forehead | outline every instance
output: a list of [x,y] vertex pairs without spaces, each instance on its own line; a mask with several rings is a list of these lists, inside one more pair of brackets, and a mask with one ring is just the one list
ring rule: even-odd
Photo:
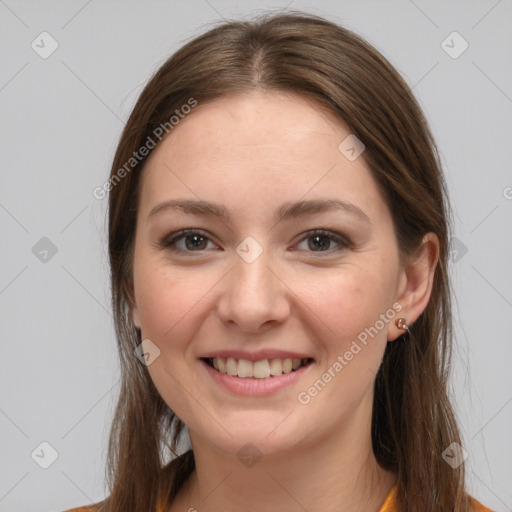
[[[312,135],[317,135],[316,144],[322,137],[331,149],[337,149],[336,142],[341,134],[349,132],[340,119],[318,102],[303,95],[285,92],[264,92],[256,91],[227,96],[198,105],[193,111],[178,124],[169,137],[169,145],[176,146],[186,142],[182,152],[193,149],[196,154],[199,150],[201,155],[211,157],[222,154],[222,149],[228,147],[232,157],[237,148],[244,157],[247,149],[257,151],[259,147],[268,150],[272,147],[272,152],[294,150],[289,159],[298,151],[302,153],[316,149],[308,141]],[[221,146],[211,147],[212,140],[219,142]]]
[[320,103],[310,98],[292,93],[276,92],[251,92],[217,99],[198,106],[175,126],[168,137],[154,150],[146,164],[143,176],[140,209],[147,213],[156,203],[177,197],[199,198],[224,203],[240,209],[240,214],[253,210],[261,214],[274,202],[276,208],[284,202],[333,196],[355,203],[371,216],[389,215],[378,187],[367,164],[362,156],[351,162],[338,147],[352,133],[341,120]]

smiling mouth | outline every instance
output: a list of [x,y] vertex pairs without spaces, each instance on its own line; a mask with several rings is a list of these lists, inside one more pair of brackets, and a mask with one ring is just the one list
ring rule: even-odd
[[201,359],[209,366],[220,373],[242,378],[250,378],[265,379],[275,377],[294,372],[312,363],[314,359],[306,358],[265,359],[253,362],[245,359],[240,359],[220,357]]

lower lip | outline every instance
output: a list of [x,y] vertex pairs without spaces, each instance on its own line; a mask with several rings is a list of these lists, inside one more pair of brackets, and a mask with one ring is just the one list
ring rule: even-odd
[[242,378],[221,373],[210,366],[204,361],[200,359],[200,362],[215,382],[231,392],[239,395],[252,396],[265,396],[273,394],[282,389],[295,383],[299,379],[307,373],[312,365],[311,363],[287,374],[284,374],[263,379],[255,378]]

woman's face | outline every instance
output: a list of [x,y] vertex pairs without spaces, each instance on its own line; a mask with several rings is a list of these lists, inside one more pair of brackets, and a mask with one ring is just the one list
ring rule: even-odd
[[[374,381],[388,340],[399,336],[394,323],[402,306],[397,302],[403,278],[391,215],[364,159],[345,126],[334,115],[312,100],[283,92],[240,94],[197,106],[152,153],[144,170],[138,213],[134,258],[134,319],[141,327],[144,349],[152,354],[148,370],[163,399],[188,426],[193,442],[203,442],[234,455],[249,442],[269,456],[314,444],[350,427],[368,432]],[[171,201],[212,203],[213,207],[172,207]],[[324,201],[339,201],[339,207],[321,205]],[[185,229],[194,231],[173,241]]]

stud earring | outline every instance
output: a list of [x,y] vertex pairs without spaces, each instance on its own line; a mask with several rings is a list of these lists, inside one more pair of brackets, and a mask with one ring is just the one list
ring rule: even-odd
[[409,331],[409,328],[404,318],[399,318],[395,321],[395,325],[400,329],[407,331]]

